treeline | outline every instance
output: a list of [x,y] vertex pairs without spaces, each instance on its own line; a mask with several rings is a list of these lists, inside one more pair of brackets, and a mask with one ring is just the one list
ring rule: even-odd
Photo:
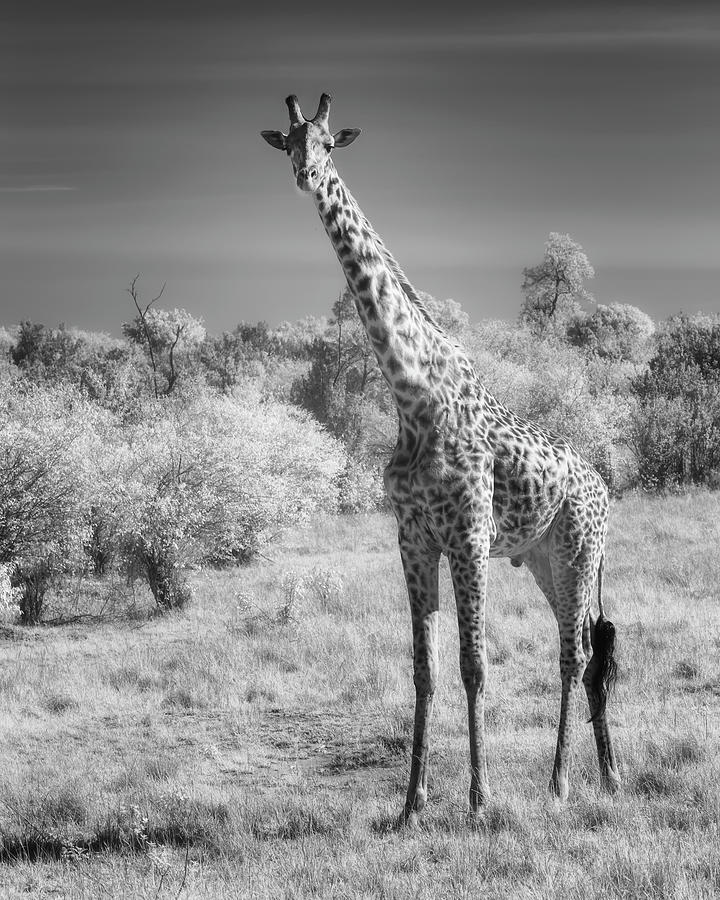
[[[280,529],[318,511],[363,511],[383,505],[382,468],[396,438],[397,422],[390,395],[346,290],[325,317],[309,318],[271,328],[263,323],[243,323],[221,335],[208,335],[201,319],[184,310],[160,308],[160,295],[146,302],[137,278],[128,287],[130,316],[120,338],[28,322],[0,330],[0,607],[27,622],[38,621],[52,579],[69,573],[102,577],[111,571],[146,581],[160,609],[183,605],[189,595],[187,572],[191,567],[233,565],[252,559]],[[633,305],[595,303],[586,286],[594,273],[583,249],[567,235],[550,234],[541,263],[524,270],[524,299],[516,322],[490,321],[472,324],[459,303],[422,296],[433,317],[471,352],[485,386],[515,411],[568,438],[597,466],[615,492],[634,487],[655,490],[687,484],[717,484],[720,471],[720,317],[677,315],[658,325]]]

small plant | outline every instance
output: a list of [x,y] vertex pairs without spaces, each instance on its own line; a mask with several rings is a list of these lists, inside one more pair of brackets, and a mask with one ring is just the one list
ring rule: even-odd
[[316,566],[305,577],[305,589],[315,595],[323,609],[327,610],[338,604],[343,590],[343,580],[341,574],[335,569]]
[[61,859],[65,862],[71,864],[86,861],[89,857],[89,850],[85,847],[68,838],[61,841],[62,846]]
[[236,593],[234,606],[230,618],[226,623],[227,630],[232,634],[240,634],[249,636],[266,629],[274,624],[273,616],[265,610],[260,608],[253,602],[253,598],[248,593],[241,591]]
[[286,625],[295,619],[299,608],[307,596],[307,575],[293,570],[288,570],[283,577],[282,582],[283,599],[276,612],[276,622],[281,625]]
[[130,809],[130,827],[132,836],[133,844],[138,847],[145,849],[151,844],[148,834],[148,817],[137,805],[132,805]]

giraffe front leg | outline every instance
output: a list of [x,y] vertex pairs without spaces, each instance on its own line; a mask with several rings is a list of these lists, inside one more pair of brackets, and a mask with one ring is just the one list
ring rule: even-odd
[[414,681],[416,693],[412,757],[409,783],[402,821],[409,826],[414,825],[427,800],[427,788],[429,745],[429,729],[439,668],[437,638],[438,612],[438,574],[439,552],[421,548],[417,543],[401,537],[401,554],[411,608],[413,640]]
[[467,698],[471,772],[469,803],[471,816],[475,816],[490,797],[485,736],[484,708],[487,667],[485,624],[486,589],[489,559],[489,536],[482,536],[473,547],[454,552],[449,556],[457,607],[460,642],[460,670]]
[[564,639],[561,635],[561,646],[560,667],[562,687],[560,717],[555,757],[549,790],[562,801],[567,800],[569,793],[569,767],[571,754],[574,707],[574,699],[585,664],[585,659],[579,634],[573,639]]

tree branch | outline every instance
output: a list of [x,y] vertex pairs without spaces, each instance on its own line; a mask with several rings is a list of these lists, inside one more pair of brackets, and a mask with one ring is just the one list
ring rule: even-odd
[[152,342],[149,329],[147,322],[147,314],[151,306],[161,298],[166,286],[166,282],[164,282],[158,294],[148,302],[143,310],[140,305],[139,294],[136,287],[137,282],[140,276],[139,272],[131,281],[130,287],[126,290],[130,295],[138,312],[148,346],[153,374],[153,381],[155,398],[159,399],[159,394],[157,372],[157,364],[155,358]]

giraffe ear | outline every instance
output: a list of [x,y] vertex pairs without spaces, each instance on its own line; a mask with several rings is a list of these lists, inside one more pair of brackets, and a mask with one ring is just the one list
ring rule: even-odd
[[343,129],[334,134],[333,139],[335,148],[341,148],[349,146],[357,137],[360,133],[361,129],[353,128],[351,129]]
[[261,135],[268,144],[277,149],[282,150],[286,150],[286,136],[280,131],[267,130],[261,132]]

